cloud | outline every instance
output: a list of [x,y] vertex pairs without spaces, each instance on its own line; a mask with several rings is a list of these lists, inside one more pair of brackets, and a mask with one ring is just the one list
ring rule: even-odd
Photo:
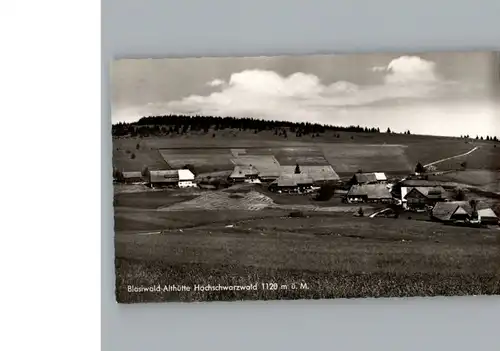
[[435,82],[439,80],[436,74],[435,63],[431,61],[428,61],[416,56],[403,56],[396,59],[392,60],[386,68],[388,73],[385,78],[386,83],[397,83],[420,82]]
[[212,87],[217,87],[225,84],[225,82],[223,80],[219,79],[215,79],[211,81],[206,84]]
[[227,82],[217,79],[207,83],[211,86],[221,89],[206,96],[192,95],[180,100],[158,105],[157,109],[169,113],[188,113],[259,117],[272,119],[285,118],[294,118],[301,119],[335,113],[343,108],[363,106],[401,99],[418,99],[434,97],[447,85],[439,79],[435,71],[435,64],[417,57],[403,56],[393,60],[386,66],[373,68],[374,71],[385,71],[384,84],[363,86],[345,81],[338,81],[331,84],[324,84],[316,75],[300,72],[284,77],[273,71],[259,70],[246,70],[232,74]]
[[375,85],[358,85],[351,82],[341,81],[326,84],[318,77],[312,74],[298,72],[284,77],[273,71],[263,70],[246,70],[232,74],[228,80],[216,79],[206,83],[217,90],[207,95],[192,95],[176,101],[154,103],[138,108],[135,113],[140,116],[164,114],[202,114],[222,116],[250,117],[296,121],[306,121],[333,124],[357,124],[354,120],[365,120],[365,116],[371,116],[370,109],[379,108],[391,109],[395,106],[422,104],[431,105],[437,102],[440,97],[453,97],[454,95],[467,96],[467,89],[455,82],[446,81],[436,73],[436,63],[414,56],[401,56],[391,61],[385,66],[378,66],[370,69],[378,74],[383,73],[383,82]]

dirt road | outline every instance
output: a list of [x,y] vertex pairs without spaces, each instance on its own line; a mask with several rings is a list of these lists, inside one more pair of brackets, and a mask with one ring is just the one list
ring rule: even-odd
[[480,147],[478,146],[477,146],[465,153],[442,159],[427,164],[423,166],[426,167],[440,163],[448,160],[460,157],[466,156],[477,150]]

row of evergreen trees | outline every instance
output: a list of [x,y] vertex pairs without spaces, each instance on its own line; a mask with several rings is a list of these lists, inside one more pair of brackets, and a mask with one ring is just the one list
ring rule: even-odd
[[340,126],[324,125],[316,123],[294,122],[245,118],[228,117],[200,116],[168,115],[164,116],[157,116],[143,117],[139,121],[132,123],[117,123],[112,126],[112,136],[142,136],[172,134],[185,134],[188,132],[202,132],[206,134],[212,129],[215,131],[229,129],[234,129],[242,131],[250,130],[256,133],[263,131],[273,131],[277,135],[286,135],[287,131],[296,134],[296,136],[309,135],[317,135],[326,131],[364,132],[367,133],[380,133],[380,129],[357,126],[352,126],[344,127]]
[[[475,140],[480,140],[493,141],[497,142],[499,141],[497,137],[495,136],[492,137],[488,136],[485,137],[476,135]],[[473,139],[468,135],[461,135],[461,138],[464,139]]]

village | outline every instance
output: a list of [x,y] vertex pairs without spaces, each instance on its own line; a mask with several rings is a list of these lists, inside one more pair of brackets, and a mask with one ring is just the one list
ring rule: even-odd
[[281,165],[271,156],[251,157],[241,156],[235,159],[233,170],[211,174],[198,174],[192,165],[187,165],[180,169],[129,171],[114,171],[114,183],[126,185],[141,185],[157,191],[164,189],[197,189],[210,191],[244,185],[255,186],[283,197],[306,196],[319,201],[340,198],[338,206],[359,204],[375,206],[377,210],[370,214],[365,214],[361,206],[353,215],[359,217],[368,216],[372,218],[402,218],[435,221],[450,225],[474,227],[498,226],[500,222],[498,216],[488,203],[474,198],[466,198],[464,190],[456,185],[428,179],[437,174],[434,167],[425,168],[419,163],[411,174],[398,177],[388,177],[385,172],[364,172],[360,170],[351,176],[340,178],[331,165]]

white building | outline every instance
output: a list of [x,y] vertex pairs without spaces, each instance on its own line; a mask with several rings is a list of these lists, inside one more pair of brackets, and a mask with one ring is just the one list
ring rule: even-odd
[[196,187],[196,183],[194,181],[195,177],[193,173],[188,169],[181,169],[179,170],[178,171],[178,178],[179,176],[178,182],[178,186],[181,188]]
[[149,172],[149,182],[150,186],[154,188],[167,187],[178,187],[182,188],[195,187],[198,185],[194,182],[195,176],[191,171],[187,169],[181,169],[179,170],[154,170]]

